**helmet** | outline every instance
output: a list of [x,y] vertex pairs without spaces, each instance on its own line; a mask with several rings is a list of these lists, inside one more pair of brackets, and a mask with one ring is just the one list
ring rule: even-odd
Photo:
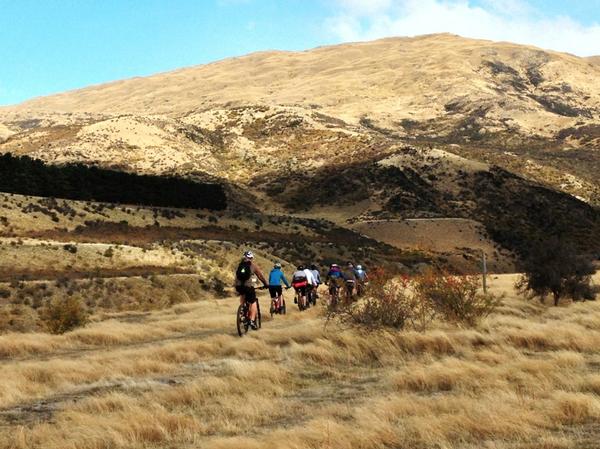
[[357,267],[357,270],[362,270],[362,265],[357,265],[356,269]]
[[254,256],[253,252],[248,250],[249,251],[245,251],[243,257],[247,259],[253,259],[254,257]]
[[350,261],[348,261],[347,264],[348,267],[353,267],[353,263]]
[[312,265],[311,263],[310,269],[313,270],[317,270],[317,265],[313,263]]
[[330,267],[333,268],[339,267],[338,264],[333,263]]
[[281,263],[278,262],[274,264],[274,268],[279,268],[279,270],[282,266]]
[[300,265],[296,268],[299,270],[303,270],[306,268],[302,265]]

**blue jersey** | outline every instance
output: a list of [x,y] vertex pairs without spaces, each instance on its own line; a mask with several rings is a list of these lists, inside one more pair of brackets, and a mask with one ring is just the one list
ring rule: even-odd
[[270,272],[269,279],[269,286],[280,286],[282,281],[285,285],[285,286],[289,288],[290,286],[283,272],[279,268],[275,268]]

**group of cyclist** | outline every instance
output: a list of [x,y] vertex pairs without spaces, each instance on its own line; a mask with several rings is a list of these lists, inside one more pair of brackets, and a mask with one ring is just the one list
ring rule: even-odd
[[[308,308],[312,302],[315,306],[319,287],[322,283],[321,274],[316,264],[304,265],[299,265],[293,274],[290,283],[283,272],[281,263],[275,263],[267,279],[254,260],[254,254],[250,251],[245,251],[236,272],[235,288],[240,297],[240,305],[247,304],[249,324],[252,329],[257,329],[256,319],[258,311],[255,285],[256,279],[262,283],[264,289],[268,288],[271,299],[271,313],[285,313],[285,303],[283,299],[283,289],[282,284],[288,289],[293,287],[296,293],[295,301],[301,311]],[[355,295],[360,296],[368,279],[366,271],[361,265],[354,266],[353,262],[349,262],[342,268],[337,264],[331,264],[325,278],[325,283],[329,289],[329,304],[335,307],[342,291],[346,300],[352,300]]]

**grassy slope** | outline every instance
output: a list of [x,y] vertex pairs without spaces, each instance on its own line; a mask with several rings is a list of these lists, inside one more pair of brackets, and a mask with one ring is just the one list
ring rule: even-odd
[[206,301],[143,314],[114,315],[112,320],[98,322],[63,336],[33,335],[7,335],[0,337],[3,376],[0,380],[0,447],[75,448],[203,447],[208,448],[258,447],[265,448],[340,448],[423,447],[472,448],[486,445],[497,448],[597,448],[600,382],[597,348],[600,343],[600,304],[589,303],[563,308],[548,308],[516,298],[509,287],[515,278],[506,275],[492,281],[493,289],[509,293],[504,306],[477,330],[464,330],[440,326],[423,334],[408,332],[365,335],[331,326],[325,329],[316,309],[302,315],[293,309],[289,315],[265,322],[262,330],[243,339],[234,336],[233,318],[236,300]]

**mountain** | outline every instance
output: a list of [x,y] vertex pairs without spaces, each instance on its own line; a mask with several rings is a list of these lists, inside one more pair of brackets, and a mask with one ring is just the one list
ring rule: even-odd
[[481,223],[499,250],[522,252],[530,242],[549,233],[569,234],[581,248],[600,249],[600,156],[600,67],[592,60],[515,44],[473,40],[446,34],[338,45],[301,52],[263,52],[148,77],[120,81],[37,99],[0,110],[0,151],[33,156],[52,163],[81,162],[120,170],[215,180],[227,186],[235,204],[275,213],[327,218],[377,237],[381,226],[372,225],[392,220],[458,220],[462,223]]

